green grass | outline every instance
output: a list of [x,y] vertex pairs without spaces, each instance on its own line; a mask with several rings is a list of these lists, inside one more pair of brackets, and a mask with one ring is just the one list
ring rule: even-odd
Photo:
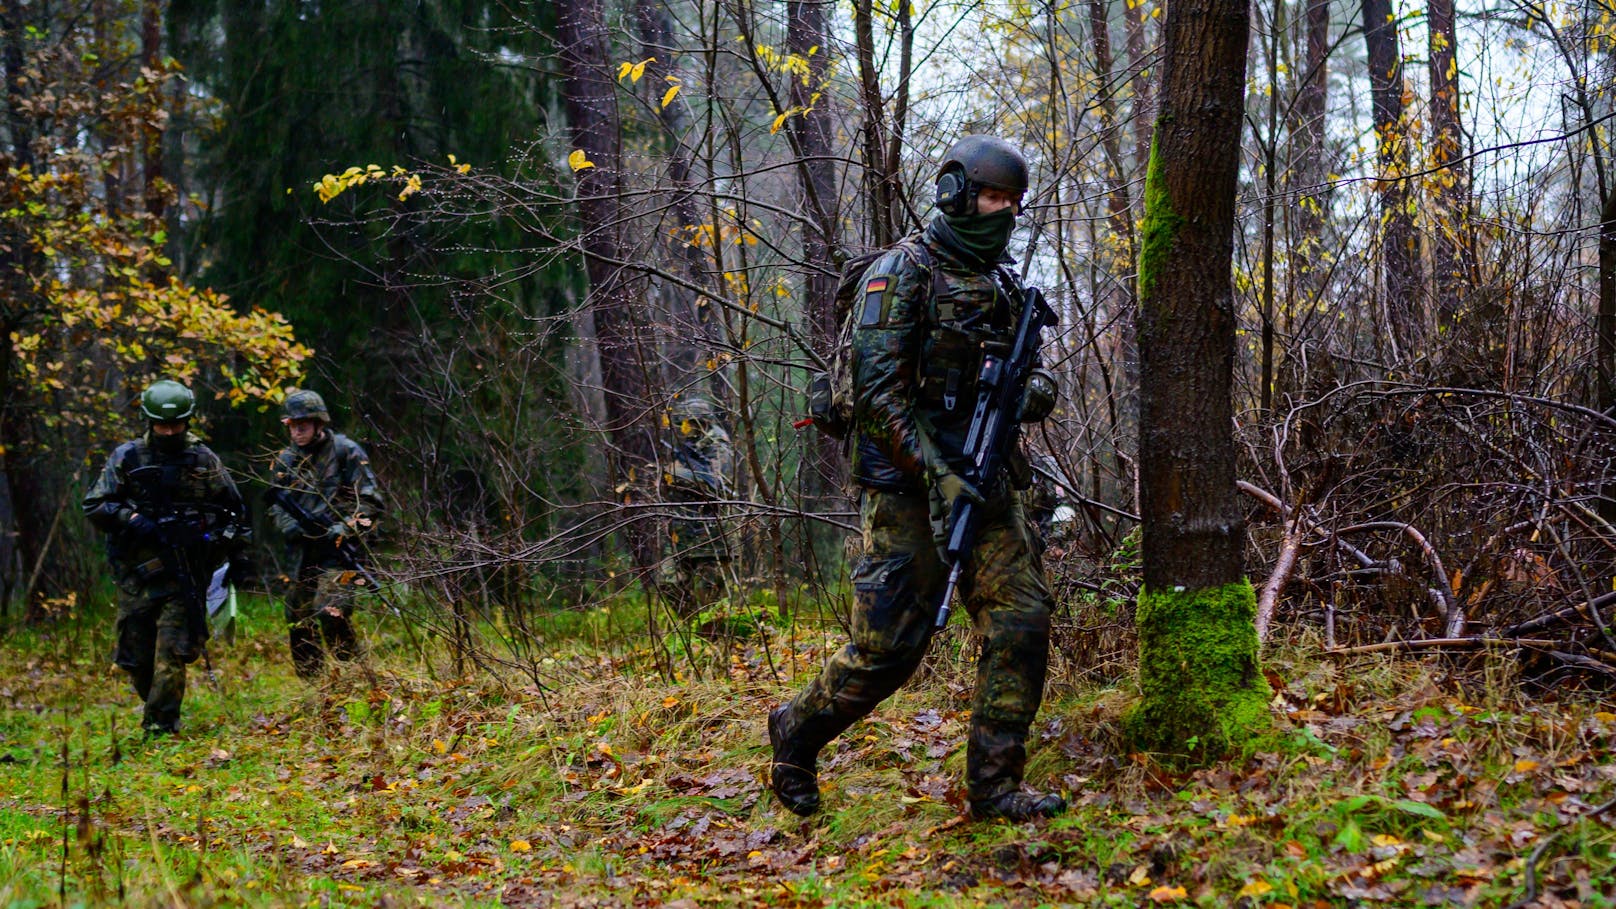
[[[1595,702],[1528,703],[1490,669],[1475,690],[1443,689],[1422,663],[1367,659],[1341,666],[1320,659],[1305,644],[1264,658],[1283,684],[1274,707],[1275,730],[1249,758],[1191,771],[1156,765],[1118,745],[1132,690],[1089,686],[1081,662],[1062,654],[1031,743],[1030,780],[1068,793],[1072,811],[1043,825],[971,824],[960,813],[973,651],[960,627],[948,632],[916,680],[822,756],[826,811],[807,822],[779,809],[765,791],[764,711],[804,683],[839,633],[770,620],[744,634],[648,640],[644,604],[627,598],[599,608],[529,617],[540,688],[524,670],[453,672],[451,654],[435,646],[428,674],[392,617],[362,616],[374,657],[310,687],[293,676],[273,603],[249,600],[236,645],[215,648],[213,680],[194,667],[181,736],[144,741],[136,732],[140,705],[109,661],[110,620],[11,630],[0,643],[0,700],[0,907],[102,905],[123,898],[131,905],[257,906],[494,905],[540,901],[784,906],[1229,905],[1244,895],[1249,905],[1455,902],[1502,906],[1525,892],[1525,858],[1551,837],[1536,871],[1542,891],[1606,907],[1616,841],[1609,824],[1577,818],[1616,793],[1611,757],[1616,718]],[[479,640],[497,643],[508,628],[481,628]]]

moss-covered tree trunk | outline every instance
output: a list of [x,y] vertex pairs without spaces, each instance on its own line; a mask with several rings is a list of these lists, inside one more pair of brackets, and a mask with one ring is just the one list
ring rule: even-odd
[[1236,496],[1231,391],[1236,336],[1231,283],[1232,240],[1249,17],[1248,0],[1185,0],[1166,7],[1162,95],[1146,180],[1142,251],[1139,266],[1140,426],[1140,495],[1144,581],[1139,607],[1141,701],[1127,722],[1135,746],[1153,752],[1207,758],[1238,748],[1244,738],[1267,723],[1268,686],[1258,669],[1253,592],[1243,573],[1243,522]]

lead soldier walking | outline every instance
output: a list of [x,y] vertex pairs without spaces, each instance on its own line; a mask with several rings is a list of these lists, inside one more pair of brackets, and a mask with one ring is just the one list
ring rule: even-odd
[[83,511],[92,525],[106,534],[109,560],[119,591],[115,664],[129,673],[134,689],[144,702],[143,727],[149,734],[177,733],[186,684],[186,666],[202,656],[208,637],[204,599],[209,578],[226,559],[239,559],[250,538],[246,506],[219,457],[187,429],[196,407],[193,392],[178,382],[162,379],[144,390],[140,409],[149,426],[144,436],[117,446],[83,501]]
[[[945,157],[936,180],[938,216],[869,266],[854,308],[852,387],[853,477],[859,488],[864,555],[852,571],[855,600],[850,641],[792,701],[770,713],[768,725],[773,752],[771,789],[786,808],[805,816],[820,807],[816,757],[826,744],[899,688],[919,665],[929,643],[949,570],[939,552],[937,526],[962,496],[978,504],[981,518],[960,590],[982,644],[967,746],[967,787],[972,815],[1022,820],[1053,815],[1066,807],[1061,797],[1021,791],[1028,730],[1041,701],[1047,661],[1051,599],[1014,486],[1025,487],[1029,471],[1024,457],[1010,457],[1014,482],[977,490],[961,475],[968,470],[963,457],[984,345],[1007,345],[1013,338],[1023,301],[1019,280],[1006,267],[1005,252],[1029,177],[1020,151],[997,137],[969,136],[954,145]],[[1022,421],[1042,420],[1054,405],[1055,386],[1049,374],[1034,370],[1018,415]]]
[[[291,443],[276,456],[271,475],[272,502],[268,511],[288,545],[288,571],[294,581],[284,603],[291,656],[298,675],[306,680],[319,677],[327,650],[337,659],[349,660],[358,655],[358,639],[351,619],[356,576],[344,560],[344,545],[352,552],[373,535],[385,505],[367,454],[359,444],[330,428],[331,416],[320,394],[310,390],[294,390],[286,397],[282,422],[287,426]],[[282,494],[290,504],[282,504]]]

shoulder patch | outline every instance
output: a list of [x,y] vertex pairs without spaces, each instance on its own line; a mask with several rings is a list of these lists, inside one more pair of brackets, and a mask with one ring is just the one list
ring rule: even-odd
[[859,322],[860,326],[872,326],[880,324],[883,320],[884,314],[883,302],[888,290],[892,283],[890,278],[886,276],[879,276],[868,279],[866,283],[863,306]]

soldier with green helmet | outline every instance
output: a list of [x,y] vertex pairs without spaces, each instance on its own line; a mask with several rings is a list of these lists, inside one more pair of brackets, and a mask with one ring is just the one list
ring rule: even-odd
[[[965,442],[984,348],[1012,341],[1024,293],[1005,253],[1028,182],[1027,164],[1017,148],[993,136],[967,136],[948,150],[936,178],[937,217],[870,265],[853,305],[852,399],[852,476],[859,489],[864,555],[853,569],[854,607],[850,642],[828,659],[820,675],[767,719],[773,754],[770,788],[786,808],[806,816],[820,806],[816,758],[823,747],[903,685],[919,664],[929,643],[948,572],[937,539],[942,519],[961,495],[979,504],[981,519],[960,588],[982,645],[967,742],[966,781],[972,816],[1023,820],[1053,815],[1066,807],[1063,798],[1022,789],[1028,731],[1041,701],[1047,663],[1051,598],[1016,491],[1029,481],[1026,457],[1011,453],[1009,483],[976,490],[963,478]],[[1055,404],[1052,376],[1035,371],[1018,414],[1022,422],[1042,420]]]
[[356,442],[330,428],[331,416],[322,397],[310,389],[291,390],[285,399],[282,422],[287,426],[291,442],[275,457],[270,480],[273,489],[280,490],[319,526],[305,526],[291,511],[276,502],[268,511],[287,543],[288,569],[293,583],[284,603],[291,656],[298,675],[306,680],[319,677],[327,651],[337,659],[351,659],[358,655],[358,639],[351,620],[355,579],[341,561],[339,545],[372,539],[384,511],[384,501],[366,451]]
[[141,396],[141,412],[148,425],[145,435],[116,447],[83,501],[83,511],[90,523],[106,535],[109,560],[119,592],[115,664],[130,674],[134,689],[144,702],[143,727],[150,734],[178,732],[188,664],[202,655],[208,636],[204,599],[209,579],[228,558],[241,565],[241,553],[251,540],[246,506],[220,458],[187,429],[196,409],[194,395],[183,383],[163,379],[150,385]]
[[669,422],[676,439],[662,475],[665,501],[674,504],[675,514],[669,522],[668,552],[659,571],[658,585],[669,597],[676,614],[688,618],[717,600],[724,591],[724,569],[730,560],[720,502],[732,496],[733,445],[716,408],[704,395],[681,397],[670,409]]

